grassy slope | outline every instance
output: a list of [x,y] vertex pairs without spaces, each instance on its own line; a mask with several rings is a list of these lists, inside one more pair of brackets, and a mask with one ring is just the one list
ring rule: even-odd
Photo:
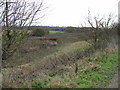
[[84,70],[80,70],[78,73],[78,78],[81,78],[79,79],[78,80],[77,87],[84,88],[89,87],[87,88],[94,87],[98,87],[100,88],[105,86],[109,81],[109,80],[112,76],[117,67],[118,62],[118,58],[117,55],[118,57],[117,53],[118,55],[117,51],[116,53],[111,53],[105,56],[102,55],[94,58],[87,59],[85,63],[84,64],[86,65],[85,68],[83,64],[78,68],[82,69],[80,68],[84,67]]
[[[71,62],[74,62],[74,59],[76,59],[76,56],[81,52],[86,49],[90,46],[89,43],[88,43],[84,41],[80,42],[76,42],[72,44],[69,44],[69,46],[66,46],[61,49],[61,50],[38,61],[27,63],[29,64],[25,64],[21,66],[11,68],[3,69],[3,76],[4,74],[3,79],[6,81],[2,82],[4,83],[2,84],[6,86],[6,82],[9,82],[9,86],[13,86],[13,84],[16,88],[17,84],[23,83],[26,79],[27,77],[27,80],[33,79],[34,77],[35,76],[36,77],[40,75],[38,74],[43,72],[41,71],[47,71],[45,70],[53,71],[55,69],[57,70],[56,66],[62,65],[66,65]],[[9,74],[12,74],[11,78],[10,76],[9,78]],[[32,75],[34,74],[34,76]],[[16,83],[16,87],[15,85]],[[14,83],[11,83],[12,82]]]
[[50,34],[61,33],[65,33],[62,31],[49,31]]
[[34,88],[47,88],[45,87],[50,88],[72,88],[70,87],[77,88],[90,88],[97,87],[102,88],[100,87],[105,87],[105,85],[107,85],[112,77],[113,74],[114,76],[114,70],[115,72],[117,67],[118,61],[118,53],[116,52],[114,53],[110,53],[106,56],[103,55],[105,54],[101,54],[101,55],[96,57],[96,56],[89,58],[84,59],[83,61],[79,61],[79,67],[78,65],[79,70],[77,74],[78,75],[76,75],[71,72],[64,72],[63,70],[63,74],[59,74],[59,72],[56,72],[49,74],[48,79],[43,80],[41,81],[40,79],[36,79],[32,86]]
[[[39,50],[39,48],[33,51],[28,51],[30,52],[24,53],[24,52],[19,55],[11,57],[10,59],[4,62],[3,63],[3,67],[15,67],[21,65],[26,64],[30,62],[38,61],[38,59],[42,59],[44,57],[60,50],[63,48],[65,47],[63,46],[69,46],[69,44],[82,40],[81,36],[82,38],[84,34],[85,33],[81,34],[83,33],[58,33],[54,34],[46,35],[45,37],[49,39],[52,38],[53,38],[57,39],[58,45],[54,46],[55,47],[45,48],[40,48]],[[27,48],[32,46],[33,48],[33,46],[36,47],[42,46],[42,44],[49,44],[43,41],[41,42],[42,41],[28,39],[28,41],[27,39],[23,45],[24,46],[20,48],[22,49]]]
[[[44,71],[46,71],[46,68],[51,68],[51,64],[53,66],[57,64],[53,62],[55,62],[61,60],[64,62],[67,60],[74,60],[74,56],[75,58],[81,51],[83,52],[86,47],[85,45],[90,46],[84,40],[81,44],[81,42],[75,42],[80,40],[81,35],[75,34],[65,34],[63,33],[60,37],[59,35],[61,34],[57,34],[50,36],[48,34],[47,38],[58,38],[58,40],[63,42],[63,45],[58,48],[55,51],[55,52],[50,53],[51,55],[48,56],[44,58],[37,58],[37,61],[32,62],[16,67],[4,69],[3,70],[4,78],[3,76],[5,86],[16,87],[21,84],[22,86],[19,87],[35,87],[40,88],[47,87],[51,88],[56,87],[54,88],[58,87],[62,88],[63,87],[69,87],[67,88],[74,87],[78,87],[82,88],[87,87],[97,87],[102,86],[101,84],[102,80],[106,80],[106,81],[112,76],[107,76],[112,73],[110,69],[112,69],[114,66],[114,70],[116,68],[117,60],[117,51],[116,54],[112,53],[107,54],[109,55],[103,54],[99,54],[99,58],[98,56],[96,57],[96,55],[91,58],[85,58],[82,60],[78,61],[78,67],[79,69],[76,76],[75,72],[74,74],[75,68],[74,62],[73,64],[69,63],[69,65],[64,64],[62,65],[59,63],[56,65],[63,68],[57,70],[59,71],[57,71],[53,69],[53,71],[51,70],[53,72],[49,72],[41,78],[39,77],[42,77],[35,73],[37,72]],[[95,71],[91,68],[95,68],[93,67],[97,67]],[[27,84],[26,82],[24,86],[23,83],[25,81],[27,81]],[[43,67],[44,68],[40,68],[41,64]],[[14,75],[9,77],[10,73],[12,75]],[[99,85],[95,85],[96,82]],[[29,77],[30,75],[34,77]],[[36,59],[37,55],[35,58],[32,59]],[[24,79],[27,77],[27,80]],[[57,51],[59,52],[55,53]],[[47,55],[49,55],[48,54],[44,54]],[[78,47],[81,46],[83,47]],[[74,53],[77,52],[76,54]],[[51,49],[53,49],[52,47]],[[95,56],[96,58],[94,58]],[[9,82],[9,86],[8,84]]]
[[[48,77],[47,75],[47,79],[43,79],[35,80],[35,83],[33,83],[33,87],[36,88],[45,88],[43,87],[52,88],[84,88],[93,88],[95,87],[102,88],[106,87],[107,83],[108,85],[110,81],[114,74],[118,69],[118,56],[120,53],[120,52],[116,51],[118,50],[118,47],[113,45],[116,43],[112,44],[112,40],[111,42],[105,50],[104,48],[104,52],[99,51],[94,53],[91,57],[85,58],[82,59],[77,62],[78,64],[78,70],[77,74],[74,73],[76,65],[72,64],[65,67],[67,68],[56,72],[50,73]],[[114,39],[113,41],[115,41]]]
[[[77,67],[73,64],[67,65],[62,68],[62,69],[55,71],[52,72],[47,75],[46,75],[42,78],[37,77],[35,78],[34,78],[33,82],[30,81],[23,85],[19,87],[31,87],[31,83],[33,88],[73,88],[84,88],[105,87],[107,85],[114,74],[114,70],[115,72],[118,66],[118,52],[114,51],[115,52],[111,52],[107,51],[103,53],[99,52],[98,52],[97,56],[96,53],[92,55],[93,56],[87,58],[83,58],[82,60],[77,61],[78,65],[78,71],[76,75],[75,71],[75,67]],[[64,49],[62,50],[69,50],[68,48],[72,47],[70,46]],[[74,45],[73,43],[72,45]],[[71,50],[73,50],[72,48]]]

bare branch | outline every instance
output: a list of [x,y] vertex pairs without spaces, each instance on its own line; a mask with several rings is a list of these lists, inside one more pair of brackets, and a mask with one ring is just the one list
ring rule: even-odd
[[[1,2],[0,0],[0,25],[4,28],[2,29],[3,33],[2,35],[3,41],[2,45],[3,47],[3,51],[2,56],[3,54],[3,60],[5,60],[11,56],[16,50],[21,43],[22,39],[24,38],[27,31],[28,30],[21,30],[21,29],[25,28],[25,29],[29,27],[33,22],[34,21],[35,21],[44,17],[44,14],[43,16],[42,12],[45,8],[44,7],[43,0],[42,0],[40,4],[35,2],[29,3],[24,0],[14,0],[14,2],[7,2],[7,0],[5,2]],[[37,15],[39,12],[39,17],[37,17]]]
[[44,7],[44,5],[43,0],[42,0],[40,4],[35,2],[29,3],[28,3],[24,0],[15,0],[15,2],[10,2],[10,3],[8,2],[1,4],[0,5],[2,5],[4,9],[2,12],[2,16],[1,14],[2,18],[1,23],[3,23],[3,25],[8,27],[12,27],[16,26],[21,27],[27,26],[28,28],[32,23],[32,22],[37,20],[43,18],[44,15],[40,16],[36,18],[36,15],[40,12],[46,9],[48,7]]

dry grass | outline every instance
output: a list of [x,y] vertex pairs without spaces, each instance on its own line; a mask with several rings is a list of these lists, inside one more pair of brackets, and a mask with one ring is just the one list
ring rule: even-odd
[[[46,84],[48,88],[63,87],[85,87],[85,84],[80,84],[84,86],[78,86],[76,82],[80,79],[76,76],[75,69],[75,64],[73,63],[78,63],[80,68],[78,70],[79,74],[83,72],[89,71],[89,70],[94,72],[95,71],[100,69],[102,67],[97,63],[94,62],[99,62],[99,55],[105,54],[107,52],[116,52],[117,48],[117,46],[114,41],[117,40],[113,38],[113,41],[111,38],[111,42],[113,43],[109,43],[107,49],[102,43],[103,50],[105,53],[98,51],[99,49],[95,51],[92,45],[90,43],[86,42],[91,40],[88,37],[90,36],[85,36],[85,34],[84,32],[80,34],[76,33],[65,33],[59,34],[59,33],[51,35],[47,35],[45,38],[41,38],[35,37],[28,40],[25,46],[28,45],[28,47],[25,47],[21,49],[30,50],[28,53],[29,54],[24,53],[24,54],[29,56],[27,56],[27,60],[25,57],[21,58],[23,61],[23,63],[20,61],[21,64],[15,61],[16,67],[13,65],[15,67],[10,67],[4,68],[2,69],[3,75],[3,81],[4,79],[3,86],[6,87],[17,87],[22,85],[26,87],[32,87],[32,86],[35,80],[36,83],[40,83],[40,85],[36,85],[42,87],[40,86],[46,87]],[[44,45],[52,45],[48,48],[42,49],[39,47],[38,46],[43,44],[45,42],[46,44]],[[50,37],[51,38],[57,39],[58,46],[57,44],[55,47],[50,47],[53,46],[55,45],[53,43],[57,41],[50,41]],[[89,57],[93,52],[95,57],[96,56],[97,58],[92,57],[92,59],[87,59],[86,61],[85,57]],[[88,86],[95,84],[90,81]],[[44,81],[48,80],[47,85]],[[34,40],[36,42],[32,44],[31,44]],[[92,77],[93,80],[96,78]],[[40,80],[37,81],[38,77]],[[56,71],[57,73],[59,75],[56,75]],[[52,76],[50,75],[48,74],[52,74]],[[44,83],[45,85],[41,84]],[[83,41],[86,40],[88,40],[87,41]],[[30,49],[31,47],[32,49],[32,50]],[[27,62],[27,63],[24,62],[28,61]],[[51,77],[54,76],[54,78]],[[85,38],[82,37],[84,36]],[[20,60],[19,58],[18,61]],[[34,50],[34,54],[33,52]]]
[[[63,48],[62,50],[55,53],[51,55],[47,56],[41,60],[39,61],[32,62],[28,64],[26,64],[16,67],[4,69],[2,69],[3,71],[3,78],[4,80],[3,85],[7,86],[6,85],[6,81],[7,83],[8,81],[9,85],[14,86],[20,84],[24,82],[24,80],[28,80],[38,76],[44,75],[46,73],[52,72],[53,71],[59,69],[57,66],[62,65],[66,65],[70,63],[75,62],[78,56],[76,55],[79,55],[82,51],[83,53],[83,50],[88,48],[89,47],[89,43],[88,43],[84,41],[82,42],[78,42],[71,44],[70,45]],[[43,72],[44,74],[42,74]]]

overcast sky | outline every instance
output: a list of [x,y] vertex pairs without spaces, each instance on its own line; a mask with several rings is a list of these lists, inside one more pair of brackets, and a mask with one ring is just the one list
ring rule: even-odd
[[[114,13],[112,14],[117,15],[118,13],[118,4],[119,0],[45,0],[46,4],[49,8],[46,15],[43,20],[41,24],[38,23],[38,25],[49,26],[80,26],[80,24],[85,22],[86,20],[87,15],[88,13],[88,9],[90,10],[93,16],[96,16],[98,14],[102,16],[104,15],[108,15],[110,13]],[[39,3],[39,0],[35,0],[38,1]]]

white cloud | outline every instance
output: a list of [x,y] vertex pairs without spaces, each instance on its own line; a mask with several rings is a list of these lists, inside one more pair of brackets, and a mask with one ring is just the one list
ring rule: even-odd
[[92,14],[94,15],[98,14],[102,15],[111,13],[111,12],[115,14],[117,14],[118,8],[118,1],[120,0],[46,0],[47,6],[48,4],[50,8],[48,9],[50,10],[45,18],[43,22],[43,25],[48,25],[52,26],[50,25],[57,26],[77,26],[84,21],[87,16],[88,9],[90,9]]

